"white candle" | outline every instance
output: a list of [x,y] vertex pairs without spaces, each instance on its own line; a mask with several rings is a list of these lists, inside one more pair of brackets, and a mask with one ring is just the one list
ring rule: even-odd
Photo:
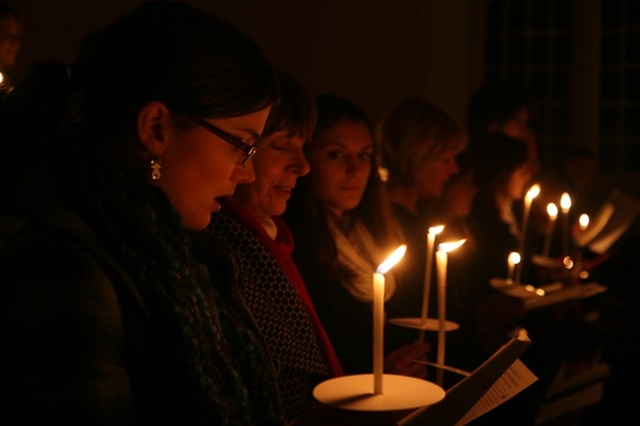
[[383,382],[383,356],[384,310],[385,279],[383,274],[376,272],[374,275],[373,302],[373,361],[374,383],[374,394],[382,394]]
[[385,281],[384,274],[390,270],[403,256],[406,250],[406,245],[401,245],[383,262],[378,267],[373,277],[373,365],[374,387],[374,394],[379,395],[383,393],[383,366],[384,352],[383,348],[384,344],[384,305]]
[[569,215],[571,204],[571,200],[569,194],[565,192],[561,197],[560,203],[563,215],[563,256],[569,255]]
[[[438,319],[439,323],[438,334],[437,364],[440,366],[445,366],[445,336],[446,314],[446,291],[447,269],[448,257],[447,253],[455,249],[464,243],[467,240],[465,239],[451,243],[443,243],[439,244],[436,253],[437,272],[438,282]],[[437,370],[437,380],[439,385],[442,385],[443,377],[443,368]]]
[[515,266],[520,263],[521,257],[519,253],[515,252],[511,252],[508,257],[508,273],[507,280],[509,284],[513,283]]
[[[423,325],[426,323],[428,310],[430,290],[430,286],[432,271],[432,263],[433,263],[435,239],[437,234],[441,233],[445,226],[442,225],[428,228],[427,239],[425,270],[423,296],[421,315],[421,324]],[[419,337],[419,342],[423,344],[425,336],[425,330],[420,330]]]
[[547,211],[549,218],[549,222],[547,227],[543,249],[543,254],[545,257],[549,256],[551,240],[553,235],[554,225],[558,215],[558,210],[557,206],[553,203],[549,203],[547,206]]
[[[538,184],[534,184],[527,192],[525,196],[524,201],[523,218],[521,226],[521,235],[520,239],[518,252],[524,255],[525,240],[530,212],[532,204],[534,198],[538,196],[540,192],[540,187]],[[518,282],[520,281],[521,271],[521,267],[516,267],[515,274],[515,281]]]

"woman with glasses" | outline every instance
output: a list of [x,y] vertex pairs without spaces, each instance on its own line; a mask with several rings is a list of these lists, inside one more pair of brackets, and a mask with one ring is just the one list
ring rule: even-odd
[[[194,272],[202,269],[189,255],[189,231],[204,229],[220,206],[220,198],[232,195],[237,184],[255,179],[250,159],[278,90],[273,70],[257,45],[231,25],[190,6],[175,2],[149,2],[91,36],[77,62],[69,66],[54,63],[38,64],[0,105],[3,205],[0,218],[3,234],[1,258],[0,338],[3,343],[0,359],[3,416],[28,423],[67,424],[285,424],[271,370],[265,368],[262,346],[239,312],[218,303],[209,288],[200,285]],[[226,288],[233,275],[222,273],[211,278],[218,288]],[[227,263],[226,272],[234,270],[234,263]]]

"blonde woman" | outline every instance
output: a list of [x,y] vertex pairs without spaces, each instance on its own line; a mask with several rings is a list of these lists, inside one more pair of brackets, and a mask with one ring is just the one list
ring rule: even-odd
[[402,228],[408,247],[406,255],[401,264],[395,268],[403,284],[397,296],[387,309],[391,317],[416,317],[421,315],[422,296],[424,287],[424,264],[426,257],[426,235],[428,226],[432,225],[429,212],[421,208],[424,204],[440,196],[449,178],[458,172],[455,156],[466,147],[467,139],[465,131],[450,115],[435,105],[418,98],[407,98],[394,107],[380,124],[379,129],[382,156],[381,161],[386,172],[388,189],[396,217]]

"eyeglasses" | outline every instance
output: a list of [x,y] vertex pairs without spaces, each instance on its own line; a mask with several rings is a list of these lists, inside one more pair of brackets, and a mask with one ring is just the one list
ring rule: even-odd
[[253,157],[257,150],[257,147],[249,145],[237,137],[219,128],[204,120],[205,119],[191,117],[194,121],[215,135],[232,145],[241,150],[244,155],[238,163],[244,165]]

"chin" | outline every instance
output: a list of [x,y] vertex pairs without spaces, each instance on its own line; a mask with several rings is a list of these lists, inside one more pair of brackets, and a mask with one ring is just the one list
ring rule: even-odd
[[284,206],[280,206],[272,208],[265,212],[267,213],[269,217],[279,216],[283,214],[284,213],[286,209],[286,205],[282,205]]
[[210,222],[210,216],[209,216],[201,221],[194,222],[196,221],[183,222],[183,226],[185,229],[192,230],[196,231],[205,229],[209,224]]

